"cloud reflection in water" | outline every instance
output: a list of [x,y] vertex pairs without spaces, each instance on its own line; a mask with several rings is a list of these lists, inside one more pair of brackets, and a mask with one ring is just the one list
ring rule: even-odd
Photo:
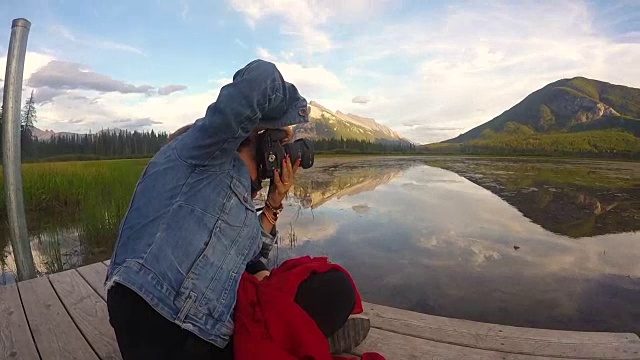
[[[495,194],[450,171],[424,165],[421,160],[369,160],[320,160],[312,170],[304,171],[280,223],[283,242],[279,248],[278,261],[301,255],[326,255],[349,270],[356,280],[364,298],[368,301],[438,315],[514,325],[562,329],[640,332],[640,268],[640,236],[635,233],[612,234],[576,239],[552,233],[530,220]],[[296,246],[290,249],[286,241],[294,232],[297,239]]]

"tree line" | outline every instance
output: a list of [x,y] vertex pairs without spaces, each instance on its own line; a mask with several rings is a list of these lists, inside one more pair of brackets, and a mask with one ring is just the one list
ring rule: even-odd
[[[149,157],[156,153],[167,142],[168,136],[167,132],[143,131],[132,131],[117,129],[107,129],[94,134],[78,134],[70,133],[56,134],[49,139],[39,139],[34,136],[34,125],[37,121],[37,113],[33,91],[30,96],[25,102],[21,112],[21,144],[22,158],[26,160],[75,158],[79,159],[86,158],[114,158]],[[0,127],[2,123],[2,109],[0,105]]]
[[339,137],[341,139],[331,138],[322,138],[314,141],[314,148],[316,152],[351,153],[387,153],[391,152],[398,153],[405,153],[416,152],[415,144],[387,141],[374,142],[370,140],[362,140]]
[[146,132],[119,130],[105,130],[95,134],[67,134],[56,136],[48,140],[23,139],[23,159],[38,159],[76,155],[80,158],[87,155],[92,155],[99,158],[120,158],[143,157],[151,157],[167,142],[168,134],[164,132],[157,133],[153,130]]
[[[68,133],[56,134],[51,139],[39,139],[34,136],[34,125],[37,121],[37,112],[33,91],[30,96],[25,102],[21,112],[21,141],[22,159],[27,160],[72,160],[110,158],[152,157],[163,145],[167,144],[169,134],[165,132],[145,131],[132,131],[116,129],[103,130],[97,133],[81,134]],[[342,137],[338,139],[321,139],[313,141],[316,152],[353,153],[380,153],[399,152],[405,153],[417,151],[414,144],[386,141],[375,142],[368,140],[346,139]],[[2,109],[0,105],[0,130],[2,122]]]
[[539,133],[523,134],[493,133],[465,143],[443,143],[426,145],[421,150],[428,153],[452,153],[498,155],[564,156],[575,157],[630,159],[640,159],[640,138],[636,137],[631,133],[615,129],[567,133],[557,133],[543,134]]

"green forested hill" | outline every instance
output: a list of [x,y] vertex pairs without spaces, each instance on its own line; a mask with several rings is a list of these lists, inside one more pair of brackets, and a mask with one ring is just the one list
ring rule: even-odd
[[574,132],[617,128],[625,130],[640,136],[640,89],[617,85],[581,77],[569,79],[564,79],[551,83],[529,95],[519,103],[495,118],[453,139],[447,140],[448,143],[462,143],[482,137],[487,134],[505,132],[509,123],[516,123],[528,127],[532,130],[539,133]]
[[493,119],[457,137],[438,144],[425,145],[423,151],[507,154],[574,155],[633,158],[640,158],[640,89],[617,85],[581,77],[563,79],[552,83],[530,94],[519,103]]
[[510,133],[499,133],[491,136],[475,139],[462,143],[444,143],[432,144],[424,146],[420,150],[426,152],[508,155],[534,155],[557,156],[576,156],[633,159],[640,159],[640,138],[628,132],[616,130],[594,130],[575,133],[551,133],[547,134],[534,132]]

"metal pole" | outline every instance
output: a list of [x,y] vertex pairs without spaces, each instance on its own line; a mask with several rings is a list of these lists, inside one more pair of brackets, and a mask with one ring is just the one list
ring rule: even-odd
[[28,20],[20,18],[13,20],[8,52],[4,85],[3,108],[3,159],[4,187],[12,247],[19,281],[36,277],[35,267],[28,237],[23,198],[21,164],[21,136],[20,131],[21,119],[20,115],[23,74],[28,35],[31,24]]

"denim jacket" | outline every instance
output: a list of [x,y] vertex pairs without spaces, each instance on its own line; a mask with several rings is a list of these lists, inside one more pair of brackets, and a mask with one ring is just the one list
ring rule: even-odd
[[263,231],[251,198],[250,178],[248,169],[236,151],[241,142],[257,127],[275,128],[308,122],[307,102],[299,93],[294,85],[286,82],[274,64],[256,59],[234,74],[233,82],[221,88],[217,101],[209,106],[204,117],[196,121],[191,129],[163,147],[153,158],[142,173],[127,212],[120,226],[119,234],[105,281],[107,290],[115,282],[125,285],[137,293],[164,317],[219,347],[225,347],[233,331],[233,313],[239,281],[247,264],[260,258],[263,241],[267,249],[274,241],[274,236]]

